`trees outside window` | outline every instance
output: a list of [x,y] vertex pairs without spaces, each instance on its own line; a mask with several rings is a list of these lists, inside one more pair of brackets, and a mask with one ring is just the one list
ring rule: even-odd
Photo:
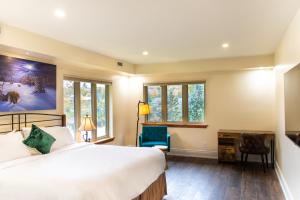
[[178,122],[182,121],[182,85],[168,85],[167,88],[167,121],[170,122]]
[[188,83],[154,84],[144,85],[145,99],[150,105],[150,113],[147,120],[149,122],[160,123],[158,122],[179,123],[183,124],[188,123],[194,124],[197,123],[201,124],[205,122],[205,82],[194,82],[192,83]]
[[154,122],[160,122],[162,119],[162,100],[161,87],[159,86],[150,86],[146,89],[148,89],[148,101],[150,108],[150,113],[148,117],[148,120]]
[[[77,131],[74,130],[76,129],[75,124],[75,110],[74,91],[74,81],[66,80],[63,82],[64,90],[64,113],[65,113],[67,117],[67,121],[66,122],[67,126],[71,131],[73,134]],[[74,137],[76,136],[74,135],[73,135]]]
[[96,84],[96,89],[97,107],[97,137],[102,137],[106,135],[107,129],[107,117],[108,111],[106,105],[107,98],[106,97],[106,85],[104,84]]
[[205,115],[205,111],[204,92],[204,84],[202,83],[200,84],[189,84],[188,87],[188,121],[191,122],[204,122]]
[[67,125],[73,133],[76,133],[81,123],[82,118],[86,115],[91,116],[96,127],[96,130],[92,132],[89,132],[89,137],[93,140],[109,137],[109,115],[110,111],[109,106],[109,93],[110,83],[98,83],[96,82],[77,79],[68,78],[64,80],[64,111],[66,115],[67,119]]

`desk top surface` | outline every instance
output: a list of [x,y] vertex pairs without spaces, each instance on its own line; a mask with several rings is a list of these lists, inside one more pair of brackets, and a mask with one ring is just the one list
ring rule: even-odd
[[221,129],[217,132],[220,133],[229,133],[240,134],[244,133],[253,134],[263,134],[274,135],[276,134],[272,131],[268,131],[252,130],[235,130],[225,129]]

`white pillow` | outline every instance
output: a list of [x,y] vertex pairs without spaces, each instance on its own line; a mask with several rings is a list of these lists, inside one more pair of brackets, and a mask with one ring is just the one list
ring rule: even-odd
[[43,130],[54,137],[56,140],[53,144],[52,148],[50,149],[55,150],[56,150],[64,147],[75,143],[75,141],[70,131],[67,127],[63,127],[55,126],[56,127],[52,127],[40,128]]
[[[56,150],[61,148],[75,143],[75,142],[70,131],[67,127],[53,126],[55,127],[38,127],[40,128],[49,134],[53,136],[56,140],[53,144],[51,148],[51,150]],[[31,130],[32,129],[28,127],[24,127],[23,129],[22,127],[22,132],[25,139],[30,135]]]
[[29,151],[23,143],[23,138],[21,133],[19,132],[11,132],[7,134],[0,135],[0,162],[2,162],[16,159],[26,157],[31,155]]

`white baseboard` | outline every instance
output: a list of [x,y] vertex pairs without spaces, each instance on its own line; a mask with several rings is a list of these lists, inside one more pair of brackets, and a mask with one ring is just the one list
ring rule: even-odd
[[180,156],[195,157],[206,158],[213,159],[217,159],[218,157],[217,151],[206,150],[196,149],[185,149],[171,148],[170,153],[167,154],[170,155]]
[[286,200],[294,200],[294,199],[290,191],[286,181],[285,180],[285,179],[279,166],[277,162],[275,164],[275,171],[277,175],[278,179],[284,194]]

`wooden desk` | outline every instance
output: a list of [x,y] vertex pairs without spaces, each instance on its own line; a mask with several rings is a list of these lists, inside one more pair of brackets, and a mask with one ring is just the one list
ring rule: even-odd
[[271,131],[261,131],[241,130],[224,130],[222,129],[218,131],[218,159],[221,163],[221,161],[228,162],[235,162],[237,159],[237,153],[239,150],[240,141],[241,135],[242,133],[255,134],[262,134],[266,135],[266,139],[269,144],[270,144],[271,162],[273,169],[275,166],[275,133]]

